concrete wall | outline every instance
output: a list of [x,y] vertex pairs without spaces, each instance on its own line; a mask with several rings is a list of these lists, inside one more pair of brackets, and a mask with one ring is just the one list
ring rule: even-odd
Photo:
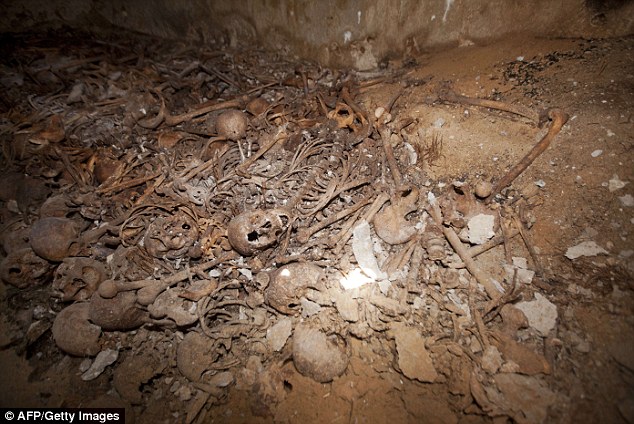
[[64,24],[94,30],[106,30],[112,25],[167,38],[185,38],[211,44],[220,43],[237,47],[241,42],[254,43],[333,66],[353,66],[359,69],[372,69],[383,59],[398,56],[409,51],[424,50],[468,40],[484,41],[519,33],[534,36],[557,37],[606,37],[634,34],[634,1],[630,0],[293,0],[193,0],[185,1],[163,0],[13,0],[4,2],[4,16],[0,18],[0,32],[21,31],[34,27],[39,28]]

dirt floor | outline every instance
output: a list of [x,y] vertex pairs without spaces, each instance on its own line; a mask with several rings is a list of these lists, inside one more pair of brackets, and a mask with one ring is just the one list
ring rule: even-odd
[[378,72],[335,71],[256,50],[187,45],[122,34],[98,38],[71,31],[1,36],[0,144],[0,218],[1,258],[0,407],[125,406],[129,423],[301,423],[634,423],[634,38],[596,40],[511,38],[484,46],[464,39],[459,47],[384,63]]

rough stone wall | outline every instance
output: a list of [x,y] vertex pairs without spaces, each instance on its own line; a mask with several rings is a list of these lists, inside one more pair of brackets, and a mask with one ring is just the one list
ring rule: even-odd
[[208,43],[219,43],[237,46],[242,42],[255,43],[301,57],[313,59],[330,66],[353,66],[359,69],[371,69],[384,59],[431,48],[471,41],[486,41],[514,34],[550,37],[604,37],[628,35],[634,32],[634,0],[537,0],[525,1],[503,0],[199,0],[182,1],[164,0],[140,1],[114,0],[14,0],[4,3],[4,17],[0,17],[0,32],[21,31],[34,27],[52,27],[64,24],[90,30],[106,29],[115,26],[172,39],[183,38]]

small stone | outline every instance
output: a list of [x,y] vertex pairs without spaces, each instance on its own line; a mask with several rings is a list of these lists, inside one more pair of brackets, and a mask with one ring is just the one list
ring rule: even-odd
[[438,374],[434,366],[430,355],[425,346],[425,340],[421,333],[415,328],[406,326],[404,323],[396,323],[392,328],[394,335],[398,357],[398,365],[403,374],[410,379],[415,379],[424,382],[433,382],[438,378]]
[[483,370],[490,374],[495,374],[500,368],[504,362],[502,356],[500,352],[495,346],[490,345],[486,347],[481,360],[481,365]]
[[98,353],[94,361],[89,368],[80,378],[84,381],[90,381],[95,379],[104,372],[107,367],[115,362],[118,358],[119,353],[118,350],[107,349]]
[[520,369],[520,366],[516,363],[512,361],[507,361],[499,369],[500,373],[519,373]]
[[371,229],[368,222],[363,220],[353,229],[352,246],[353,252],[359,266],[367,276],[373,279],[385,279],[386,277],[385,273],[380,270],[378,263],[373,251],[373,243],[371,233]]
[[578,258],[582,256],[596,256],[602,254],[608,254],[609,252],[599,246],[593,241],[586,241],[571,247],[567,249],[565,256],[569,259],[573,260]]
[[179,387],[178,388],[178,389],[174,391],[174,395],[178,397],[181,401],[185,402],[190,400],[191,399],[193,394],[191,390],[188,386],[184,385]]
[[512,257],[512,261],[513,265],[519,268],[523,269],[527,269],[528,267],[528,262],[526,258],[522,257]]
[[634,255],[634,250],[627,249],[629,250],[621,250],[619,253],[619,257],[627,259],[628,258]]
[[336,291],[333,296],[336,308],[343,319],[349,322],[357,322],[359,319],[359,309],[357,301],[350,295],[346,292]]
[[472,353],[476,354],[481,352],[482,350],[482,346],[478,339],[475,336],[470,338],[469,342],[469,346],[471,350]]
[[66,102],[69,104],[78,102],[81,100],[81,96],[85,93],[84,92],[85,87],[83,83],[77,83],[72,87],[71,91],[68,96]]
[[446,121],[442,118],[439,118],[434,121],[433,126],[435,128],[441,128],[444,126],[445,122]]
[[406,314],[407,310],[398,300],[378,295],[370,296],[370,302],[375,306],[383,313],[389,316],[396,316]]
[[618,175],[614,174],[612,178],[608,181],[608,191],[613,192],[620,189],[624,187],[629,182],[625,182],[619,179]]
[[267,330],[266,340],[269,345],[274,351],[279,351],[283,348],[286,343],[292,332],[292,320],[289,318],[283,318],[274,325]]
[[535,274],[535,272],[515,265],[504,265],[504,269],[506,273],[506,277],[507,281],[512,282],[517,277],[517,283],[525,285],[530,285]]
[[253,279],[253,275],[251,270],[246,268],[238,268],[237,270],[240,274],[244,276],[250,281],[254,280]]
[[92,359],[88,358],[86,358],[80,363],[79,370],[82,373],[86,372],[90,367],[92,363]]
[[634,198],[632,195],[628,194],[626,194],[626,195],[618,197],[618,198],[623,206],[628,207],[633,207],[634,205]]
[[541,336],[545,337],[555,326],[558,314],[557,313],[557,307],[546,298],[539,293],[535,293],[535,300],[527,302],[526,301],[518,303],[516,307],[522,311],[528,320],[530,327],[534,328]]
[[312,301],[302,297],[300,300],[300,302],[302,309],[301,313],[302,317],[309,317],[314,315],[320,312],[322,308],[318,303]]
[[578,351],[581,353],[589,353],[591,349],[590,343],[586,340],[581,340],[575,347],[577,351]]
[[595,158],[599,156],[603,153],[603,150],[599,149],[595,150],[591,153],[591,155],[594,159]]
[[494,215],[484,214],[478,214],[470,219],[468,223],[468,234],[469,242],[473,244],[482,244],[494,236],[495,236],[495,232],[493,230],[495,219]]
[[390,281],[388,280],[382,280],[378,282],[379,289],[384,296],[387,296],[392,285]]

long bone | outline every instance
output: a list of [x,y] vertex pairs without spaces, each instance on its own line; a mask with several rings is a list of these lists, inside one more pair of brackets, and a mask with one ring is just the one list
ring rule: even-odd
[[568,119],[568,115],[559,109],[549,109],[548,116],[552,123],[547,133],[513,168],[496,183],[490,195],[484,201],[488,203],[504,188],[511,184],[538,156],[546,150],[552,141],[559,132]]
[[146,306],[152,304],[156,298],[160,294],[168,288],[182,281],[186,280],[193,274],[197,274],[205,271],[224,262],[229,261],[238,257],[237,253],[233,252],[229,252],[222,257],[204,262],[190,269],[187,269],[161,279],[151,279],[131,281],[121,281],[107,280],[101,283],[98,289],[99,295],[105,298],[113,298],[120,292],[138,290],[137,295],[137,302],[142,305]]
[[352,214],[361,208],[371,203],[372,199],[367,199],[360,202],[349,208],[343,210],[333,215],[328,218],[323,220],[309,228],[301,228],[298,230],[297,241],[303,244],[307,242],[313,234],[346,217]]
[[475,98],[459,95],[452,91],[445,89],[438,94],[440,100],[452,103],[456,103],[465,104],[494,109],[512,113],[529,119],[539,126],[544,121],[545,115],[537,112],[527,107],[520,105],[515,105],[503,102],[486,99]]
[[489,297],[493,300],[497,300],[503,295],[492,281],[491,277],[478,266],[468,252],[467,248],[463,245],[458,236],[452,228],[443,225],[442,213],[436,199],[430,199],[428,212],[434,221],[442,230],[445,236],[455,251],[460,257],[469,271],[484,288]]
[[165,122],[166,125],[171,126],[175,126],[179,124],[190,120],[196,117],[218,110],[233,108],[241,108],[246,99],[243,98],[220,102],[207,102],[197,106],[197,107],[190,111],[180,115],[171,115],[167,109],[164,99],[160,92],[156,92],[161,101],[159,112],[155,117],[137,121],[140,126],[147,129],[157,129],[161,123]]

